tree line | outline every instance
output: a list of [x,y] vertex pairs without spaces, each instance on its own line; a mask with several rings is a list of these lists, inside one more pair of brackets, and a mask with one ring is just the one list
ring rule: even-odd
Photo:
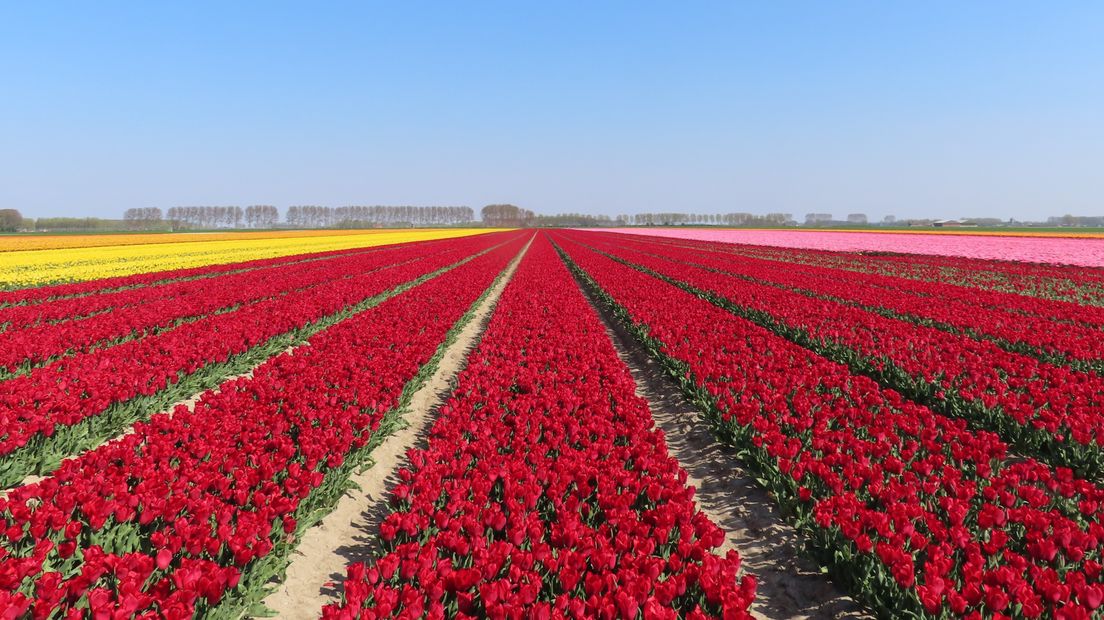
[[644,226],[682,225],[703,224],[715,224],[733,226],[762,225],[782,225],[793,221],[793,215],[789,213],[770,213],[763,215],[741,212],[718,214],[701,214],[670,212],[663,213],[641,213],[630,215],[620,215],[616,220],[629,224]]
[[531,226],[536,216],[532,211],[520,208],[511,204],[490,204],[481,209],[481,218],[485,225],[495,227],[503,227],[514,228]]
[[171,230],[226,228],[240,228],[244,226],[250,228],[274,228],[279,222],[279,210],[273,205],[252,205],[243,208],[236,206],[193,206],[173,207],[167,210],[167,219]]
[[90,217],[81,218],[73,217],[45,217],[36,219],[23,217],[20,211],[16,209],[0,209],[0,232],[35,231],[60,231],[93,232],[116,231],[122,229],[123,222],[119,220]]
[[125,210],[123,219],[125,227],[129,230],[157,230],[162,228],[162,210],[153,206],[152,208],[133,208]]
[[[464,206],[390,206],[384,205],[331,207],[303,205],[288,207],[284,224],[280,224],[280,210],[270,205],[253,205],[244,208],[236,206],[181,206],[169,208],[166,213],[155,207],[126,209],[121,220],[89,217],[24,218],[17,209],[0,209],[0,232],[34,231],[63,232],[93,232],[126,230],[147,231],[234,228],[273,228],[283,225],[294,228],[354,228],[469,225],[476,224],[474,209]],[[754,214],[745,212],[710,214],[666,212],[627,214],[615,216],[568,213],[540,215],[512,204],[489,204],[480,210],[483,225],[498,227],[603,227],[633,225],[644,226],[719,225],[736,227],[747,226],[798,226],[791,213]],[[809,226],[860,225],[870,223],[863,213],[849,213],[844,222],[836,221],[831,213],[806,213],[804,225]],[[1047,226],[1104,226],[1104,216],[1066,216],[1048,218]],[[972,222],[990,227],[1006,223],[996,218],[972,218]],[[930,225],[933,220],[908,220],[910,225]],[[897,218],[887,215],[882,224],[894,224]],[[1042,225],[1042,222],[1025,222],[1021,225]]]
[[624,225],[626,222],[620,217],[616,220],[607,215],[595,215],[575,213],[561,213],[553,215],[538,215],[533,218],[532,225],[539,227],[604,227]]
[[376,205],[374,206],[348,206],[335,208],[319,206],[294,206],[287,208],[286,221],[290,226],[310,228],[343,227],[347,228],[402,225],[425,226],[455,225],[469,223],[474,220],[474,211],[468,206],[394,206]]
[[[465,224],[474,220],[474,210],[465,206],[356,206],[334,207],[308,206],[289,206],[285,216],[287,225],[298,228],[308,228],[402,226],[432,226]],[[229,228],[273,228],[280,224],[280,213],[277,207],[269,205],[253,205],[244,208],[236,206],[182,206],[169,208],[163,219],[161,210],[157,208],[128,209],[123,215],[127,229],[138,230],[164,229],[166,223],[171,230]]]

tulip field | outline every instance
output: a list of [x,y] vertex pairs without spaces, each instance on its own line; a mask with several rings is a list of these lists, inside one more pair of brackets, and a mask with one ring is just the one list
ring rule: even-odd
[[1076,229],[1061,232],[1017,231],[1013,230],[979,231],[975,229],[853,230],[775,229],[629,228],[625,229],[603,229],[634,234],[792,249],[826,250],[836,252],[875,252],[938,255],[980,259],[976,264],[984,266],[986,260],[1006,260],[1100,267],[1104,265],[1104,243],[1091,241],[1104,239],[1104,233],[1092,231],[1081,232]]
[[[994,246],[955,255],[950,236],[931,247],[836,248],[634,231],[446,229],[439,230],[148,239],[0,243],[0,618],[320,618],[670,618],[835,617],[815,605],[818,594],[780,598],[798,555],[815,568],[811,577],[848,606],[848,618],[1104,618],[1104,267],[1090,264],[1097,250],[1048,262],[993,259]],[[701,467],[675,446],[642,382],[693,410],[680,421],[730,456],[711,466],[720,478],[751,478],[773,526],[737,529],[726,512],[753,500],[695,486]],[[355,537],[318,537],[339,514],[362,514]],[[302,574],[312,595],[291,608],[271,597]],[[762,550],[781,545],[780,530],[797,542],[790,555],[764,566]],[[314,552],[339,557],[336,569],[298,570]],[[387,481],[380,501],[359,485],[367,471]],[[412,443],[394,458],[383,448],[410,434]]]
[[[458,229],[439,229],[343,231],[299,231],[102,235],[13,236],[0,238],[0,299],[21,299],[18,295],[6,298],[4,290],[30,286],[118,278],[117,287],[135,285],[142,279],[126,278],[137,274],[155,277],[168,270],[174,270],[176,277],[189,276],[181,270],[231,263],[236,268],[250,266],[237,264],[289,256],[299,256],[420,240],[450,238],[486,232],[487,229]],[[193,275],[209,275],[210,270],[196,269]],[[60,294],[81,288],[56,290]]]

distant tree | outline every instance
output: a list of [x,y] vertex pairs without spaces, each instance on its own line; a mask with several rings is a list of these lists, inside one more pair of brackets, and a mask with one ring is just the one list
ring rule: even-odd
[[607,227],[613,225],[614,221],[609,216],[603,215],[591,215],[576,213],[568,213],[549,216],[534,216],[531,220],[530,224],[534,226],[543,227]]
[[296,227],[302,226],[301,213],[301,206],[290,206],[287,210],[285,216],[286,222],[289,226]]
[[270,228],[275,227],[279,220],[279,212],[277,207],[269,205],[264,207],[262,214],[262,222],[265,228]]
[[256,228],[272,228],[279,222],[279,213],[276,207],[269,205],[252,205],[247,207],[244,212],[245,219],[247,227]]
[[508,219],[512,217],[516,217],[518,210],[517,206],[504,204],[493,204],[484,206],[481,210],[481,218],[485,225],[490,226],[499,226]]
[[59,217],[61,218],[38,218],[35,222],[35,230],[62,231],[118,230],[122,228],[125,223],[121,220],[90,218]]
[[155,230],[161,228],[162,217],[162,213],[160,209],[155,207],[148,207],[146,208],[134,208],[128,209],[124,212],[123,221],[126,228],[130,230]]
[[23,218],[21,213],[16,209],[0,209],[0,232],[16,232],[23,224]]
[[868,219],[866,214],[860,213],[853,213],[847,215],[847,222],[850,224],[868,224]]
[[511,204],[494,204],[486,205],[480,212],[485,225],[495,227],[522,227],[530,225],[534,217],[534,213]]
[[166,216],[169,223],[169,227],[171,231],[176,231],[185,227],[184,216],[184,207],[170,207],[167,211]]
[[138,215],[139,209],[135,208],[129,208],[124,213],[123,220],[128,229],[136,229],[138,220]]

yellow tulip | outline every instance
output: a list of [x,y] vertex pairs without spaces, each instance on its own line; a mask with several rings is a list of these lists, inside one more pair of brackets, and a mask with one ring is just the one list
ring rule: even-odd
[[[173,270],[286,256],[482,234],[502,229],[470,228],[444,229],[368,230],[350,231],[294,231],[135,235],[92,235],[0,238],[0,288],[15,288],[54,283],[90,280],[157,271]],[[31,241],[43,244],[41,249],[10,249]],[[57,249],[47,249],[50,243],[58,244]]]

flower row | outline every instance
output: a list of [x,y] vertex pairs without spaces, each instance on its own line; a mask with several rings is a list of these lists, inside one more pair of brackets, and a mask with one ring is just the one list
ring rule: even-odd
[[971,432],[963,421],[941,416],[889,390],[684,290],[595,252],[572,240],[584,237],[573,233],[558,238],[573,261],[594,281],[614,309],[698,402],[706,403],[718,436],[728,438],[788,511],[822,561],[861,598],[885,616],[932,614],[1086,618],[1100,607],[1104,593],[1104,491],[1063,468],[1052,468],[1031,459],[1009,457],[1007,445],[991,432]]
[[[369,231],[312,236],[293,235],[276,238],[234,239],[211,241],[184,241],[173,243],[111,246],[4,252],[4,259],[0,263],[0,288],[26,287],[53,283],[125,277],[129,275],[172,270],[183,270],[217,264],[238,263],[246,261],[386,245],[411,241],[424,241],[486,233],[488,229],[443,228],[439,229]],[[23,298],[18,290],[14,295],[0,294],[0,303]]]
[[[618,244],[646,251],[661,250],[695,263],[795,287],[817,289],[830,286],[821,293],[835,295],[871,306],[887,305],[893,310],[946,323],[964,329],[998,330],[992,334],[1013,342],[1020,340],[1015,330],[1059,331],[1060,343],[1070,344],[1073,334],[1099,338],[1101,332],[1096,328],[1104,327],[1104,308],[997,291],[976,289],[942,282],[934,282],[805,264],[797,269],[779,269],[779,259],[770,260],[736,255],[722,244],[686,243],[675,245],[655,240],[625,235],[617,240]],[[1049,344],[1043,340],[1030,342],[1033,346],[1063,350],[1061,344]]]
[[492,320],[433,428],[426,449],[412,451],[393,495],[394,511],[380,524],[381,554],[369,567],[359,563],[349,568],[344,603],[323,608],[325,618],[430,617],[548,618],[552,617],[657,618],[747,617],[756,582],[738,575],[739,559],[733,550],[721,557],[712,552],[725,536],[694,504],[685,473],[668,454],[663,435],[655,429],[646,403],[634,394],[635,385],[598,318],[543,234],[532,246],[499,301]]
[[670,260],[622,250],[610,242],[596,246],[614,255],[711,295],[743,315],[839,361],[945,413],[964,416],[985,425],[1037,455],[1093,475],[1104,471],[1104,377],[1042,362],[1033,357],[1004,350],[994,343],[886,317],[866,310]]
[[[213,282],[235,275],[253,273],[257,276],[269,275],[279,270],[305,263],[352,257],[403,247],[401,245],[333,252],[311,255],[301,255],[244,263],[238,263],[201,268],[181,274],[167,271],[131,277],[132,281],[105,285],[102,280],[61,287],[46,287],[24,291],[45,295],[43,299],[0,307],[0,324],[7,331],[45,323],[65,321],[90,316],[107,311],[190,293],[196,285],[203,286],[205,282]],[[81,293],[64,294],[64,290],[78,286],[92,289]],[[52,295],[45,292],[50,289],[56,292]]]
[[[499,235],[483,235],[453,241],[440,253],[426,255],[422,246],[410,246],[381,255],[379,269],[363,273],[352,271],[344,277],[314,287],[250,305],[234,313],[209,316],[167,332],[67,358],[0,384],[0,456],[0,481],[11,485],[27,474],[48,467],[56,457],[75,453],[119,432],[135,420],[198,391],[184,379],[197,376],[201,388],[213,387],[232,372],[208,369],[258,350],[266,357],[274,351],[258,348],[275,338],[311,326],[324,325],[357,304],[373,303],[393,289],[503,241]],[[162,398],[169,390],[187,386],[187,393]]]
[[306,345],[260,365],[250,378],[238,378],[202,395],[193,411],[183,406],[134,426],[134,432],[68,461],[43,481],[12,490],[0,503],[0,594],[36,618],[63,616],[87,606],[96,617],[192,617],[220,604],[239,609],[256,601],[287,559],[299,533],[328,510],[347,488],[349,474],[398,421],[398,410],[431,369],[453,328],[522,246],[522,237],[512,234],[507,243],[316,334]]
[[[289,293],[303,290],[353,275],[389,266],[393,263],[393,250],[355,254],[247,271],[208,279],[183,281],[162,286],[129,290],[114,294],[114,306],[97,312],[94,316],[55,324],[41,323],[19,329],[10,328],[1,334],[0,371],[12,372],[20,368],[29,370],[59,356],[99,349],[127,340],[136,339],[153,331],[159,332],[216,312],[224,312]],[[422,247],[424,253],[432,253],[440,241]],[[18,306],[14,308],[33,310],[42,306]],[[74,300],[84,301],[96,296]]]
[[335,250],[326,252],[292,255],[171,270],[152,271],[143,273],[62,284],[40,286],[0,292],[0,311],[6,311],[12,306],[45,304],[130,289],[161,285],[187,279],[203,278],[257,268],[295,263],[310,258],[318,258],[360,252],[362,248],[348,250]]
[[998,291],[1073,303],[1090,303],[1097,306],[1104,304],[1104,269],[1032,262],[1003,261],[928,254],[904,254],[897,252],[867,252],[863,253],[756,246],[736,246],[732,244],[716,244],[730,246],[734,252],[743,255],[806,265],[816,265],[851,271],[897,276],[907,279],[958,285],[977,291]]

